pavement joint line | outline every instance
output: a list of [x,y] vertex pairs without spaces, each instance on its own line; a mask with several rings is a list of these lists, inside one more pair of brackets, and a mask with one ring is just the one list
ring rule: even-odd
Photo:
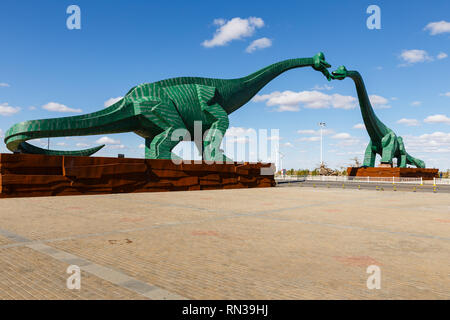
[[31,249],[46,255],[52,258],[70,265],[74,264],[80,267],[80,269],[102,279],[146,297],[150,299],[159,300],[186,300],[187,298],[177,294],[173,293],[154,285],[152,285],[129,276],[122,272],[106,267],[100,265],[72,254],[49,246],[41,242],[34,242],[26,238],[3,229],[0,229],[1,234],[12,239],[21,239],[25,246]]
[[0,230],[0,235],[8,239],[13,241],[18,242],[24,243],[30,241],[30,240],[26,238],[19,235],[13,233],[7,230],[1,229]]

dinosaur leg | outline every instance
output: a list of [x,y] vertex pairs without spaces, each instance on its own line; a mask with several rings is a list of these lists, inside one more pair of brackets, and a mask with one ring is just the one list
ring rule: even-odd
[[364,157],[363,166],[374,167],[375,165],[376,154],[373,149],[372,146],[372,141],[370,141],[366,149]]
[[169,127],[164,131],[153,138],[147,138],[145,141],[145,157],[152,159],[164,159],[179,160],[182,159],[175,154],[171,152],[174,147],[179,143],[179,139],[173,139],[173,134],[176,129]]
[[216,161],[220,162],[224,161],[228,162],[232,162],[232,160],[226,157],[220,149],[220,145],[227,129],[229,125],[228,115],[224,109],[217,103],[213,103],[217,93],[215,87],[200,85],[196,85],[197,93],[201,108],[206,118],[211,120],[212,124],[203,140],[203,156],[206,161]]
[[232,162],[234,161],[225,156],[220,148],[221,143],[229,124],[228,116],[222,107],[216,104],[209,106],[203,109],[212,115],[216,119],[211,126],[207,133],[203,143],[204,152],[204,156],[205,160],[209,161],[228,162]]
[[400,155],[401,156],[397,157],[397,166],[401,168],[406,168],[407,166],[407,154],[404,146],[403,139],[400,137],[398,137],[398,141],[399,147]]
[[150,133],[145,140],[145,157],[152,159],[167,159],[180,160],[180,157],[171,152],[174,147],[178,144],[187,130],[174,104],[170,101],[166,101],[157,97],[146,97],[138,99],[134,102],[135,113],[143,116],[141,122],[148,125]]
[[419,159],[415,158],[411,156],[407,153],[406,154],[406,163],[412,165],[416,166],[418,168],[424,168],[426,167],[425,162]]
[[395,151],[396,151],[398,147],[398,143],[397,138],[394,133],[390,132],[384,136],[381,142],[382,146],[382,156],[381,163],[385,163],[392,164],[392,159],[393,159],[395,155]]

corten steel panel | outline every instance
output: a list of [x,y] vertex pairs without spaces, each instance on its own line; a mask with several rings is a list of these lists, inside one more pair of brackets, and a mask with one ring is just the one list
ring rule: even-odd
[[390,177],[406,177],[419,178],[421,177],[425,180],[431,180],[434,178],[438,178],[438,169],[412,168],[402,168],[394,167],[396,168],[380,167],[347,167],[347,175],[351,176]]
[[190,164],[186,163],[176,164],[169,160],[66,156],[33,155],[23,154],[0,154],[0,198],[66,195],[101,194],[116,193],[176,191],[264,187],[273,187],[275,183],[273,175],[261,175],[261,168],[268,168],[271,164],[255,163],[210,164],[203,162],[199,164]]

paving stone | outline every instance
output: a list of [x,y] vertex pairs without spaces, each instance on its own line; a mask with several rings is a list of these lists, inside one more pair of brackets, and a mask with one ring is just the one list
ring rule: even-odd
[[[0,211],[0,294],[1,299],[281,299],[450,299],[450,194],[386,193],[365,190],[293,188],[274,188],[177,192],[37,198],[3,199]],[[66,289],[67,267],[71,264],[80,265],[82,272],[82,290],[76,291]],[[366,285],[369,265],[377,265],[381,271],[381,289],[369,290]]]

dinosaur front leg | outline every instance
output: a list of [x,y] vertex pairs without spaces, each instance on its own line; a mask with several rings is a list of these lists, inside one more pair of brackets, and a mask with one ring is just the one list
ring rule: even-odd
[[395,153],[398,147],[398,143],[396,135],[392,132],[390,132],[383,137],[381,142],[382,146],[382,156],[381,163],[393,164],[392,163],[393,159],[395,155]]
[[406,168],[407,166],[407,154],[404,146],[403,139],[400,137],[398,137],[398,140],[400,155],[397,159],[397,166],[401,168]]
[[213,105],[204,107],[204,112],[208,113],[216,119],[211,126],[206,135],[203,142],[204,154],[204,159],[208,161],[227,162],[232,162],[234,161],[225,156],[221,150],[220,151],[220,146],[226,131],[228,129],[229,123],[228,116],[224,109],[218,104]]
[[364,157],[363,166],[374,167],[375,165],[376,154],[373,149],[372,145],[372,141],[370,141],[366,149]]

